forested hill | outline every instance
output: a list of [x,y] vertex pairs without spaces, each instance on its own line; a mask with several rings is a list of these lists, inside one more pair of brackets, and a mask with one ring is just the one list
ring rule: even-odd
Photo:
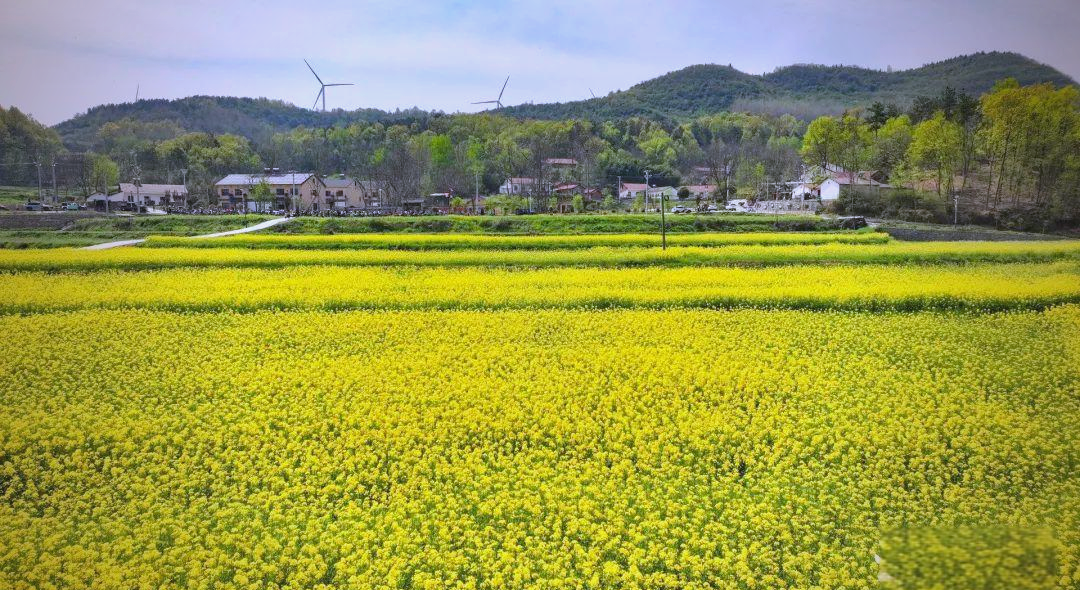
[[101,105],[55,126],[69,149],[82,151],[93,144],[101,128],[107,124],[135,120],[145,129],[156,128],[164,140],[185,131],[238,134],[252,139],[267,136],[276,131],[290,130],[300,126],[321,127],[359,122],[406,120],[429,117],[430,113],[415,108],[393,112],[375,109],[341,110],[322,112],[299,107],[282,101],[263,98],[194,96],[175,100],[159,99],[141,100],[131,103]]
[[[876,100],[906,106],[915,96],[934,96],[947,86],[978,96],[991,89],[997,81],[1012,77],[1024,85],[1048,81],[1058,85],[1075,84],[1072,79],[1055,69],[1015,53],[990,52],[963,56],[909,70],[891,72],[848,66],[792,65],[761,76],[744,73],[728,65],[695,65],[637,84],[629,89],[589,100],[564,103],[526,104],[502,108],[500,113],[520,118],[613,120],[637,115],[656,120],[680,120],[727,110],[792,114],[804,119],[841,112],[847,107],[868,104]],[[56,126],[67,148],[80,151],[92,146],[106,124],[138,125],[140,135],[160,135],[162,140],[192,131],[239,134],[252,139],[263,139],[273,132],[302,127],[323,127],[361,121],[410,122],[436,115],[418,109],[390,112],[373,109],[318,112],[276,100],[228,97],[197,96],[173,100],[159,99],[99,106]]]
[[503,109],[504,114],[521,117],[547,119],[584,118],[603,120],[636,115],[680,119],[729,110],[788,113],[805,118],[838,113],[849,107],[879,100],[904,106],[915,97],[936,95],[947,86],[978,96],[990,90],[997,81],[1012,77],[1024,85],[1043,82],[1065,85],[1077,83],[1058,70],[1015,53],[991,52],[958,57],[908,70],[889,72],[850,66],[792,65],[761,76],[741,72],[728,65],[695,65],[638,84],[627,90],[588,100],[563,103],[517,105]]

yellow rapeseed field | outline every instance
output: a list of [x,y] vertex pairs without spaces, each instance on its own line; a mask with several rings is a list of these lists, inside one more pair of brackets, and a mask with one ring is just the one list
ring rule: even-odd
[[465,268],[296,266],[281,268],[210,268],[139,271],[101,271],[88,274],[32,272],[0,274],[0,291],[8,294],[0,304],[0,311],[38,311],[87,308],[144,308],[165,310],[254,309],[487,309],[569,307],[733,307],[894,310],[1039,308],[1061,303],[1080,302],[1080,261],[1034,264],[982,264],[955,266],[874,265],[788,266],[777,268],[683,267],[514,269],[471,267]]
[[1080,588],[1080,247],[1074,244],[889,244],[725,245],[720,247],[446,251],[135,248],[107,251],[0,252],[0,589],[663,589],[856,589],[934,587]]
[[735,265],[835,264],[926,264],[992,262],[1036,262],[1080,259],[1080,240],[1036,242],[890,242],[882,244],[759,245],[736,245],[720,247],[625,248],[598,247],[585,249],[519,250],[470,249],[445,251],[416,251],[373,249],[305,250],[265,250],[234,248],[123,248],[99,251],[77,250],[63,248],[32,250],[0,250],[0,270],[73,270],[171,268],[188,266],[239,267],[259,267],[270,268],[303,265],[374,266],[459,266],[584,267]]
[[0,318],[0,355],[0,588],[873,588],[876,582],[875,554],[881,531],[912,523],[946,526],[982,522],[1052,529],[1061,585],[1075,587],[1080,509],[1076,463],[1080,429],[1080,307],[1066,306],[1049,311],[970,315],[731,311],[544,311],[191,313],[91,311]]
[[[225,248],[314,249],[388,249],[421,250],[486,249],[517,250],[574,249],[600,247],[660,247],[661,237],[655,234],[557,235],[502,236],[496,235],[442,234],[365,234],[303,235],[243,234],[221,238],[193,239],[180,237],[152,236],[146,242],[147,247]],[[882,244],[891,241],[887,233],[849,232],[805,232],[774,233],[770,232],[674,234],[668,237],[668,245],[710,247],[741,245]]]

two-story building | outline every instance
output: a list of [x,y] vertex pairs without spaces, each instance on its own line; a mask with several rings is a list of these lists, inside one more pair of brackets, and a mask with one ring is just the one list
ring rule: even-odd
[[366,207],[362,191],[356,180],[346,176],[324,177],[323,199],[323,206],[328,209],[360,209]]
[[[288,172],[282,173],[230,174],[215,183],[215,191],[221,207],[227,209],[246,209],[251,212],[267,208],[278,209],[291,209],[298,206],[301,210],[321,211],[327,208],[323,194],[326,189],[325,183],[314,174],[301,172]],[[270,203],[257,203],[252,197],[252,191],[262,180],[268,184],[272,194]]]

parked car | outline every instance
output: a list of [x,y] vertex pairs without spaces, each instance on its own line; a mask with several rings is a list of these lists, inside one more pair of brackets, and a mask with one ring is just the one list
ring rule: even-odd
[[729,200],[725,207],[725,211],[732,212],[747,212],[751,211],[748,200],[743,199]]
[[671,208],[670,212],[674,214],[693,213],[693,209],[686,206],[678,205]]
[[698,208],[698,213],[708,214],[719,213],[720,210],[714,205],[704,205]]
[[39,202],[30,201],[25,204],[25,209],[28,211],[44,211],[44,205]]
[[64,204],[63,210],[68,211],[80,211],[80,204],[73,202],[69,202]]

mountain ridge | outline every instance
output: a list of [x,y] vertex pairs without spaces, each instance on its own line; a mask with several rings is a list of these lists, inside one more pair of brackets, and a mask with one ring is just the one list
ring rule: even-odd
[[[1011,76],[1023,84],[1050,82],[1060,86],[1077,82],[1057,69],[1014,52],[978,52],[904,70],[888,71],[845,65],[792,64],[761,75],[745,73],[729,65],[695,64],[639,83],[629,88],[587,100],[507,106],[490,112],[517,118],[610,120],[634,116],[675,121],[731,110],[788,113],[807,119],[879,100],[905,105],[918,95],[935,95],[946,86],[977,96],[990,90],[997,81]],[[143,124],[162,124],[186,131],[239,134],[252,138],[300,126],[323,127],[360,122],[410,122],[446,114],[440,111],[359,109],[319,112],[268,98],[195,96],[178,99],[151,99],[130,103],[100,105],[54,126],[70,149],[84,149],[93,144],[102,126],[130,119]]]

